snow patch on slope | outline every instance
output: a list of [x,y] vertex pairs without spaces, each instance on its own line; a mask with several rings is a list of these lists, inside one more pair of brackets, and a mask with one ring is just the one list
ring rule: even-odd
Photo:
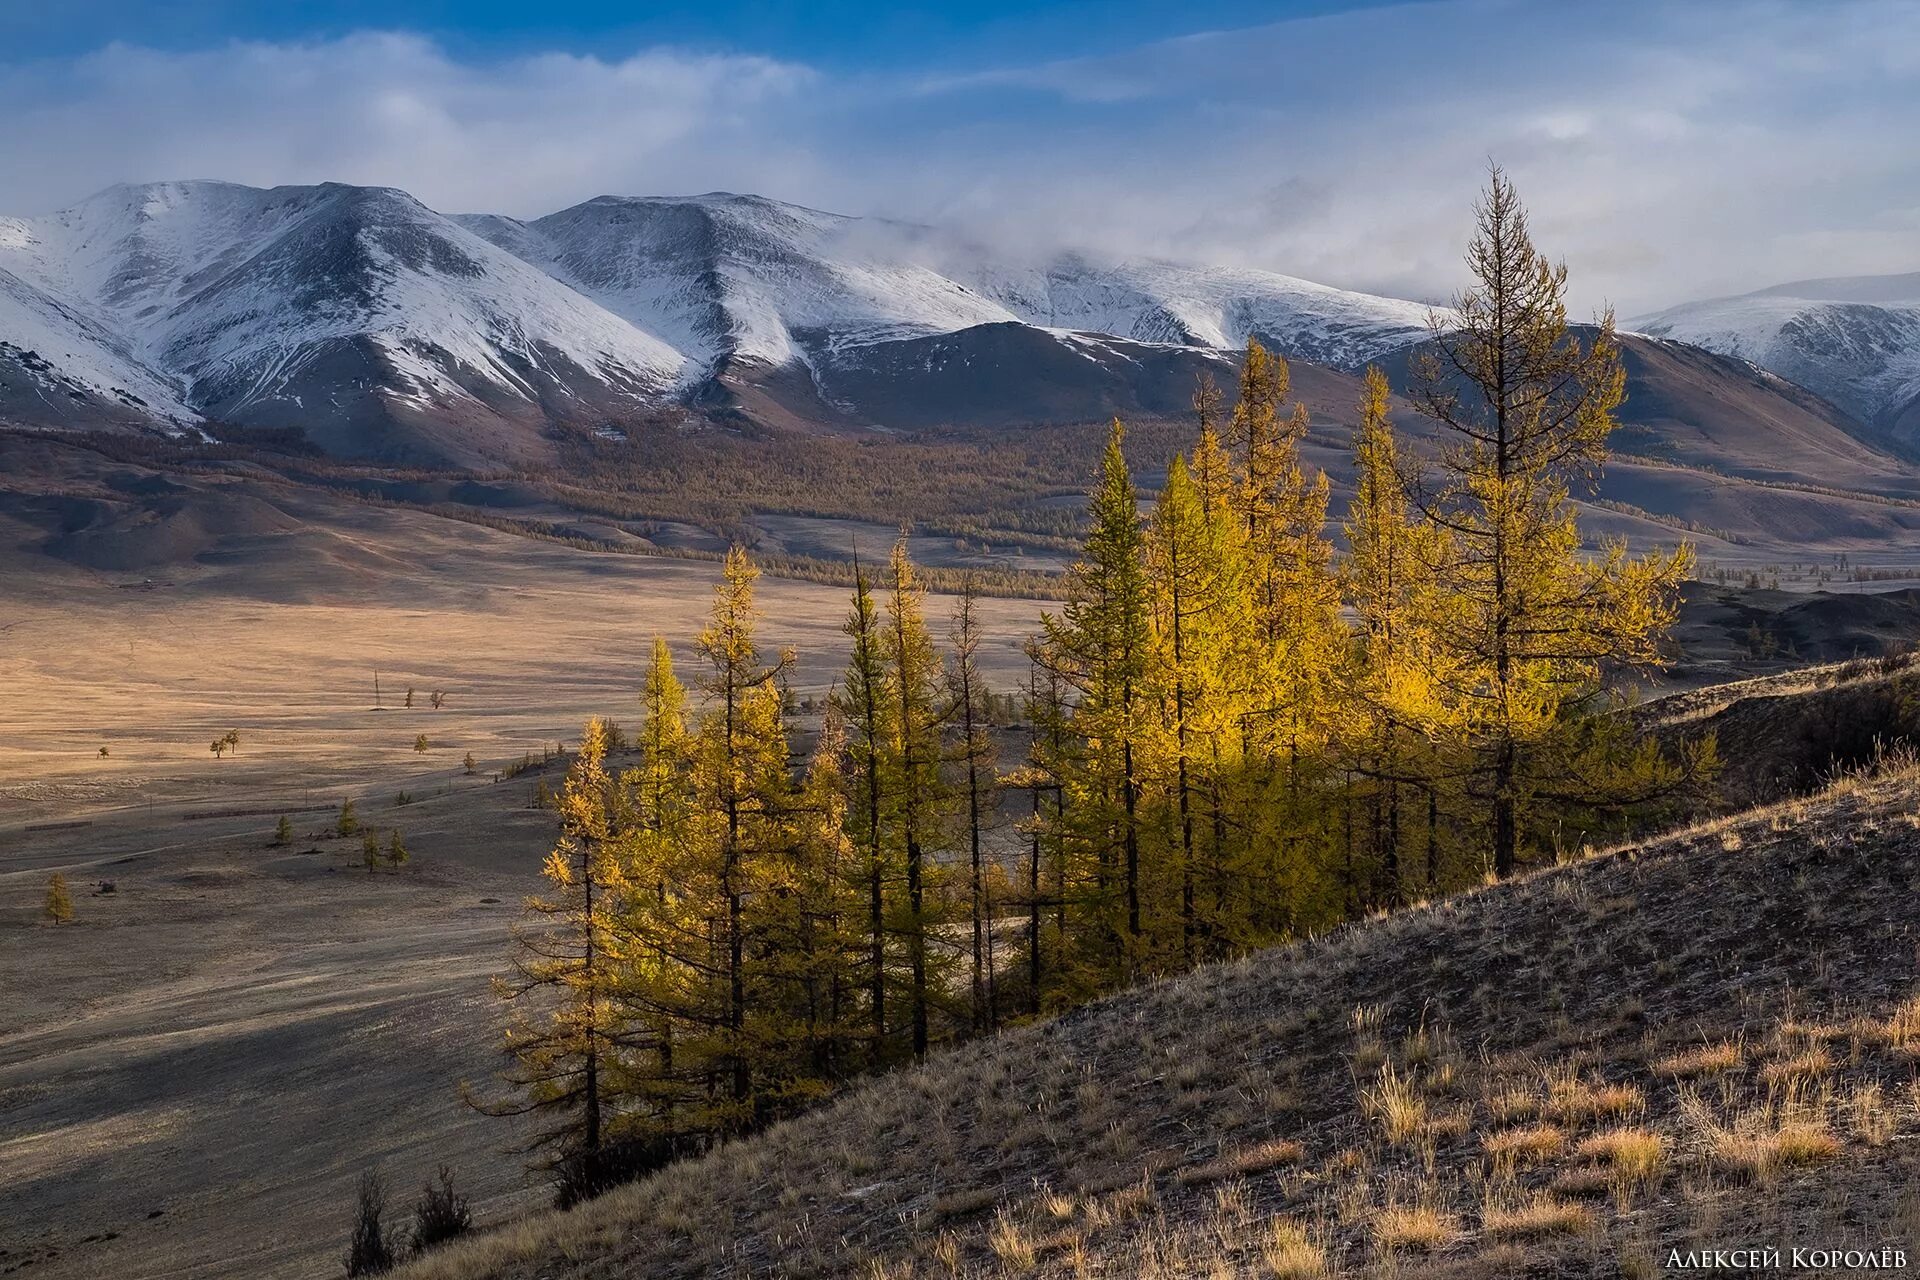
[[0,268],[0,344],[23,375],[38,384],[37,394],[57,395],[78,389],[137,413],[184,424],[198,419],[170,380],[144,365],[114,336],[64,303]]
[[1920,395],[1920,273],[1901,276],[1848,278],[1799,282],[1741,296],[1687,303],[1635,320],[1631,327],[1648,335],[1678,340],[1748,361],[1817,392],[1869,423],[1914,402]]

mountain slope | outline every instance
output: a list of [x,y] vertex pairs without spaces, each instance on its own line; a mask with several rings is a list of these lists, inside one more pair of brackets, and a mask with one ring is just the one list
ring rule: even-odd
[[1192,377],[1218,350],[1238,350],[1254,335],[1291,357],[1352,369],[1424,335],[1426,309],[1416,304],[1341,291],[1270,273],[1185,267],[1158,262],[1098,264],[1073,254],[1025,267],[935,228],[825,213],[751,196],[716,193],[688,198],[602,197],[527,223],[487,215],[461,218],[464,225],[564,281],[640,328],[660,335],[708,373],[707,400],[796,425],[913,427],[1087,420],[1114,413],[1179,411],[1191,394]]
[[1920,273],[1801,281],[1735,297],[1687,303],[1633,321],[1632,327],[1653,336],[1672,338],[1749,361],[1817,392],[1906,449],[1920,447]]
[[118,329],[143,358],[180,376],[201,414],[255,425],[305,427],[317,442],[336,452],[401,460],[416,456],[478,463],[526,454],[525,434],[550,422],[588,421],[609,412],[645,410],[675,386],[683,361],[677,352],[399,191],[331,185],[267,190],[198,182],[115,188],[39,223],[19,224],[0,262],[78,301],[74,308]]
[[430,1257],[402,1273],[412,1280],[576,1280],[794,1271],[821,1276],[1291,1275],[1356,1274],[1599,1276],[1658,1273],[1653,1256],[1754,1237],[1783,1248],[1904,1246],[1900,1189],[1920,1172],[1920,1119],[1906,1090],[1920,1029],[1910,917],[1920,840],[1910,819],[1916,780],[1911,770],[1700,828],[1109,999],[1039,1026],[1013,1031],[853,1090],[831,1106],[561,1215],[545,1215]]
[[122,427],[144,423],[186,423],[195,417],[172,381],[149,367],[116,336],[59,299],[0,268],[0,420],[59,427]]

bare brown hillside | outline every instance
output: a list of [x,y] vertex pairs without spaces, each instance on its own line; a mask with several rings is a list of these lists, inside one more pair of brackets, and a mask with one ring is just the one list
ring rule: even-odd
[[1918,772],[1907,767],[1764,809],[1108,1000],[1048,1024],[1016,1031],[852,1092],[833,1106],[562,1215],[546,1215],[416,1265],[410,1279],[770,1276],[1655,1275],[1668,1250],[1719,1245],[1906,1247],[1920,1245],[1920,1081]]

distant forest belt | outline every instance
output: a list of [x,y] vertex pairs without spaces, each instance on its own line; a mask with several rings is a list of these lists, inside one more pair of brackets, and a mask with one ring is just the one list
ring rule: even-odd
[[74,829],[88,827],[93,825],[93,820],[76,820],[69,821],[34,824],[27,825],[23,830],[27,832],[41,832]]
[[287,807],[194,811],[181,814],[180,820],[185,821],[240,817],[266,816],[325,811],[332,811],[338,808],[337,802]]

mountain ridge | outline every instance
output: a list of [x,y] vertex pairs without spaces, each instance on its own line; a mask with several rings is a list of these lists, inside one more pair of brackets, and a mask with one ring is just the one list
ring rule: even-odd
[[1869,428],[1869,436],[1910,456],[1920,456],[1920,272],[1878,276],[1837,277],[1790,282],[1739,295],[1688,302],[1634,319],[1629,327],[1652,336],[1673,339],[1750,362],[1806,388],[1839,406]]
[[[539,454],[544,433],[711,407],[753,406],[770,383],[789,414],[816,413],[862,427],[889,425],[825,388],[850,358],[854,378],[872,376],[872,349],[1013,325],[1128,382],[1134,355],[1070,336],[1091,328],[1125,341],[1201,349],[1234,347],[1257,335],[1288,355],[1354,367],[1423,333],[1425,308],[1267,273],[1148,264],[1099,264],[1073,254],[1027,264],[994,259],[983,249],[937,228],[829,213],[756,196],[598,197],[527,222],[494,214],[441,215],[400,189],[333,183],[265,189],[209,180],[115,186],[43,219],[0,218],[0,273],[73,321],[62,329],[26,323],[24,302],[0,309],[0,336],[106,402],[120,386],[157,409],[151,424],[179,431],[198,419],[305,428],[329,452],[394,461],[492,462]],[[41,411],[47,373],[22,366],[0,384],[0,415],[28,425],[87,425]]]

